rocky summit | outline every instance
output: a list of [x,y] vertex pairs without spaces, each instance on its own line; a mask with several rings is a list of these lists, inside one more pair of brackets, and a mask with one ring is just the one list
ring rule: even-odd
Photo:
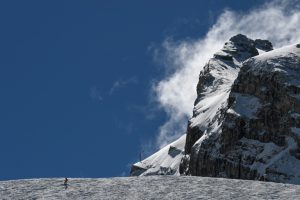
[[[188,124],[186,134],[173,143],[172,148],[178,149],[177,153],[174,160],[167,150],[157,152],[155,158],[160,158],[171,156],[168,163],[153,162],[153,156],[145,159],[148,165],[142,165],[143,161],[133,165],[131,175],[173,174],[247,179],[300,184],[300,129],[300,45],[296,44],[273,50],[271,42],[259,39],[253,40],[240,34],[231,38],[225,43],[224,47],[209,60],[200,73],[197,88],[197,96],[194,106],[193,115]],[[136,173],[137,165],[139,170],[144,173]],[[178,148],[176,147],[176,143],[180,144]],[[162,173],[162,166],[165,173]],[[151,173],[147,173],[150,169]]]

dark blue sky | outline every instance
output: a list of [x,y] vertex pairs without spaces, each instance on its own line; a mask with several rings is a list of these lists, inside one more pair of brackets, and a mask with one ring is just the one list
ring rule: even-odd
[[[201,37],[205,34],[216,18],[226,8],[242,11],[249,9],[262,1],[219,0],[203,1],[176,1],[172,0],[160,1],[111,1],[0,1],[0,8],[0,93],[0,179],[11,179],[41,177],[108,177],[128,174],[130,163],[137,161],[141,146],[145,141],[154,139],[158,128],[163,122],[165,117],[163,112],[151,108],[150,95],[151,82],[163,77],[163,69],[153,59],[149,46],[161,44],[166,37],[172,37],[176,40]],[[155,117],[149,118],[148,113]]]

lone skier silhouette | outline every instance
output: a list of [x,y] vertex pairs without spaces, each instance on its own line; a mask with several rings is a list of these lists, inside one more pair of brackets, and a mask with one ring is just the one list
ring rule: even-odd
[[68,187],[68,178],[66,177],[64,181],[64,184],[66,190]]

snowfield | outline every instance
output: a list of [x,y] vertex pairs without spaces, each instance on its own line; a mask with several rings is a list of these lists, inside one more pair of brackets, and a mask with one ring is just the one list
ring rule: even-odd
[[294,199],[292,200],[300,199],[300,185],[284,184],[268,182],[215,178],[184,176],[146,176],[141,177],[108,178],[88,179],[70,178],[68,189],[63,184],[64,178],[42,179],[19,180],[9,181],[0,181],[0,200],[9,199],[17,200],[22,199],[26,200],[31,199],[86,199],[91,200],[96,199],[98,200],[107,199],[111,200],[116,199],[128,199],[132,200],[139,199],[166,199],[170,200],[175,199],[248,199]]

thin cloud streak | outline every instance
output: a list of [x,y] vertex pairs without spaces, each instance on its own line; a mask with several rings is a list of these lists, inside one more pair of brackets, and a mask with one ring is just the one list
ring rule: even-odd
[[97,102],[103,101],[103,98],[100,93],[96,86],[94,86],[90,88],[90,98],[94,101],[99,101]]
[[167,53],[165,58],[161,62],[166,66],[166,71],[170,72],[161,80],[153,85],[153,89],[156,101],[158,102],[159,107],[163,109],[167,115],[168,119],[159,129],[159,133],[156,139],[156,145],[161,148],[180,136],[186,131],[187,119],[191,117],[194,101],[196,97],[196,87],[198,80],[199,73],[214,53],[221,49],[224,43],[231,37],[239,33],[244,34],[253,39],[267,39],[271,41],[276,48],[290,44],[300,42],[300,3],[290,0],[285,0],[281,1],[274,1],[263,5],[246,13],[240,13],[230,10],[226,10],[218,17],[216,22],[210,29],[204,37],[193,41],[184,41],[178,42],[167,39],[163,42],[162,46]]
[[124,87],[129,84],[136,84],[138,83],[138,79],[135,77],[131,77],[131,78],[124,80],[121,79],[114,82],[109,92],[109,95],[113,95],[116,91],[123,87]]

